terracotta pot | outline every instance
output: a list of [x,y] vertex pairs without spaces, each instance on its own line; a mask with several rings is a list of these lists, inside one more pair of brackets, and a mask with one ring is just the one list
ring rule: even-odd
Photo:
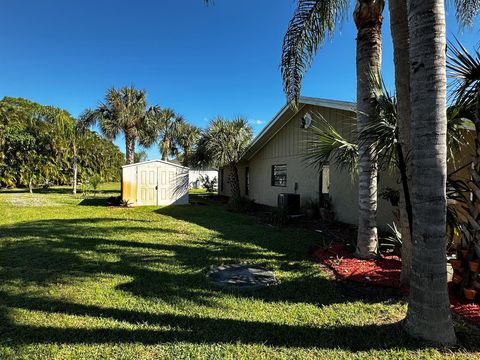
[[457,259],[452,259],[448,262],[450,262],[451,266],[454,270],[457,270],[461,268],[462,266],[462,261]]
[[463,277],[457,274],[454,274],[452,278],[452,282],[455,284],[459,284],[463,281]]
[[477,272],[478,268],[478,260],[474,260],[476,261],[470,261],[469,264],[470,271],[475,272]]
[[465,298],[469,300],[473,300],[475,297],[477,293],[477,291],[473,289],[465,288],[464,287],[464,292]]

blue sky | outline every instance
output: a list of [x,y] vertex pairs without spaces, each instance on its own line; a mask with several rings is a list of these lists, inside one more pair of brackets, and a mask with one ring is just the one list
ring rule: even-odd
[[[257,133],[273,116],[285,102],[279,68],[282,40],[295,6],[295,0],[215,0],[215,6],[205,7],[201,0],[129,0],[23,0],[3,2],[0,14],[0,37],[2,48],[0,59],[0,96],[13,96],[24,97],[41,103],[65,108],[75,116],[88,107],[94,107],[103,96],[108,87],[130,85],[147,90],[149,103],[172,108],[200,127],[205,127],[210,119],[217,115],[232,117],[239,115],[247,117]],[[355,101],[355,27],[350,15],[332,40],[321,49],[304,80],[302,95]],[[393,84],[393,65],[388,13],[384,25],[384,50],[383,73],[388,86]],[[449,38],[456,34],[469,48],[478,44],[479,35],[478,28],[459,34],[452,7],[447,5]],[[160,157],[155,145],[148,151],[150,159]],[[115,141],[124,150],[123,138]]]

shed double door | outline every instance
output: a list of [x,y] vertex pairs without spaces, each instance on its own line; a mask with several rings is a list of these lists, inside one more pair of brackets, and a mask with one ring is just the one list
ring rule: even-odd
[[157,205],[168,205],[172,203],[175,196],[176,182],[176,169],[172,167],[159,167],[158,170],[158,184],[157,201]]
[[174,195],[175,181],[175,170],[167,167],[140,167],[138,171],[138,199],[137,201],[138,205],[167,205],[171,203],[172,196]]

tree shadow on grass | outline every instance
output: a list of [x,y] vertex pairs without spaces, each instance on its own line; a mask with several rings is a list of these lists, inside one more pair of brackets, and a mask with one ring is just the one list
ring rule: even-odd
[[81,206],[95,206],[104,207],[108,206],[108,198],[104,197],[88,197],[90,198],[86,198],[82,199],[78,205]]
[[[301,265],[306,255],[303,248],[310,240],[292,245],[302,250],[293,251],[285,244],[291,233],[279,237],[279,242],[275,243],[278,233],[268,229],[264,233],[271,237],[266,240],[249,240],[248,236],[261,228],[242,218],[228,231],[228,225],[219,226],[218,221],[227,221],[219,216],[209,228],[217,234],[216,238],[208,240],[191,239],[178,243],[162,243],[160,236],[195,236],[187,230],[160,229],[148,226],[149,220],[132,220],[129,226],[122,224],[127,220],[114,218],[45,220],[26,222],[13,226],[0,226],[0,239],[3,245],[0,249],[0,279],[5,283],[51,286],[84,278],[95,278],[108,274],[131,277],[132,281],[117,286],[118,290],[127,291],[136,296],[159,299],[174,304],[185,300],[208,306],[218,306],[216,300],[229,291],[208,284],[205,278],[207,265],[217,261],[236,257],[250,261],[272,261],[285,271],[293,271],[302,275],[270,288],[234,294],[273,302],[282,301],[294,303],[301,302],[322,305],[347,302],[355,299],[355,294],[339,292],[335,283],[317,275],[310,266]],[[357,326],[337,325],[326,327],[297,325],[162,313],[154,313],[79,304],[36,296],[27,296],[0,292],[0,341],[7,344],[76,343],[128,343],[155,344],[180,341],[198,344],[231,343],[264,344],[273,346],[334,349],[339,348],[355,351],[404,347],[412,350],[424,346],[403,336],[398,324],[388,324]],[[10,311],[17,308],[48,313],[117,320],[134,325],[143,324],[156,327],[155,329],[114,327],[102,328],[65,328],[17,324]],[[117,261],[102,261],[96,256],[89,258],[92,253],[100,256],[106,253],[115,257]],[[149,242],[134,238],[140,232],[151,235]],[[132,240],[124,240],[114,237],[117,233]],[[172,272],[168,271],[169,265],[174,265]],[[182,271],[174,272],[180,266]],[[202,225],[209,226],[205,220]],[[377,297],[372,302],[380,301]]]
[[[183,299],[207,306],[216,303],[216,298],[225,294],[260,299],[267,302],[307,303],[315,305],[324,305],[359,300],[355,292],[342,290],[333,282],[323,277],[317,269],[304,262],[306,252],[279,252],[265,249],[266,244],[260,242],[253,247],[241,242],[242,236],[241,231],[229,233],[218,232],[218,227],[213,227],[218,237],[206,240],[198,240],[185,227],[175,230],[148,226],[151,220],[132,220],[125,225],[125,219],[111,218],[94,218],[90,219],[59,219],[24,222],[16,225],[0,227],[0,240],[4,240],[0,252],[0,265],[3,269],[0,277],[4,280],[18,280],[45,285],[73,281],[79,278],[91,278],[104,273],[132,277],[130,282],[118,285],[117,289],[147,298],[157,298],[173,303]],[[295,277],[284,279],[277,285],[262,289],[241,292],[225,289],[208,283],[205,275],[210,266],[239,261],[276,266],[284,272],[295,273]],[[390,294],[384,296],[380,292],[367,302],[399,301]],[[187,240],[177,243],[169,243],[161,240],[171,236],[182,236]],[[177,272],[168,272],[169,265],[177,268],[181,266],[184,270]],[[277,234],[269,229],[265,229],[273,242]],[[114,256],[115,261],[101,261],[102,256]],[[148,235],[148,242],[135,238],[140,234]],[[120,234],[129,240],[110,238]],[[242,226],[251,231],[252,225],[247,223]],[[274,249],[282,248],[281,238]]]
[[[148,345],[169,342],[184,342],[200,344],[236,343],[288,347],[338,349],[357,351],[403,347],[414,349],[420,348],[423,344],[402,336],[402,331],[398,324],[355,326],[338,325],[325,327],[317,327],[301,325],[291,325],[272,322],[265,322],[166,314],[158,314],[78,304],[36,297],[11,296],[0,291],[0,297],[3,305],[0,309],[2,336],[0,341],[9,344],[23,344],[56,343],[72,344],[85,343],[91,344],[112,343],[139,343]],[[12,307],[58,314],[109,319],[133,325],[153,326],[157,329],[98,328],[94,329],[62,328],[51,326],[35,326],[16,324],[8,317],[7,307]]]

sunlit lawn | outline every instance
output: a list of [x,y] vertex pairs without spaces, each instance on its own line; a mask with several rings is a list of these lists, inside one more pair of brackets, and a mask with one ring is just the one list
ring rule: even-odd
[[[115,358],[147,359],[218,358],[270,359],[277,358],[349,358],[354,354],[365,358],[450,356],[476,357],[463,348],[444,352],[408,339],[401,332],[397,322],[404,317],[406,306],[401,300],[380,294],[366,298],[338,285],[308,259],[308,247],[321,241],[316,233],[297,229],[279,230],[258,223],[254,217],[231,213],[220,203],[205,201],[207,205],[161,208],[150,207],[127,209],[99,206],[103,201],[90,201],[63,188],[55,188],[32,195],[16,191],[0,192],[0,358],[78,359]],[[204,275],[210,266],[235,262],[264,264],[274,271],[280,282],[277,286],[249,292],[230,292],[208,284]],[[457,324],[460,339],[466,344],[474,342],[469,330]],[[113,195],[105,186],[97,198]]]

